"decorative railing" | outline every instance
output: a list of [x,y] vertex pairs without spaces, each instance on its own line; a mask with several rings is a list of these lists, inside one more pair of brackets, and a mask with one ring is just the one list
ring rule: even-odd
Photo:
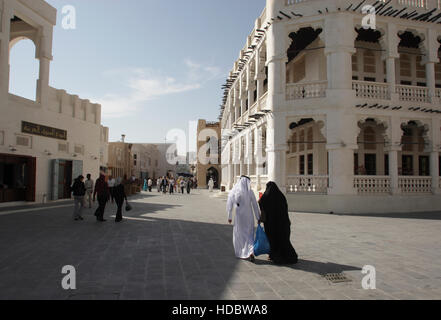
[[[429,9],[433,9],[441,7],[439,1],[435,0],[391,0],[393,1],[385,0],[379,0],[379,2],[387,3],[391,5],[391,6],[398,5],[415,8],[420,8],[428,10]],[[288,6],[300,3],[308,2],[312,0],[285,0],[285,5]]]
[[425,87],[412,86],[402,85],[397,85],[396,87],[396,91],[399,95],[399,99],[402,101],[421,102],[430,102],[429,95],[429,89]]
[[431,193],[432,191],[432,178],[430,177],[423,177],[405,176],[401,176],[398,180],[398,185],[401,190],[402,193]]
[[305,176],[296,175],[292,176],[287,176],[287,193],[307,193],[322,194],[326,194],[329,186],[329,176]]
[[440,88],[436,88],[435,91],[435,97],[437,98],[441,98],[441,89]]
[[286,90],[286,100],[293,100],[313,98],[319,98],[326,97],[326,90],[328,85],[328,81],[315,81],[313,82],[309,82],[292,84],[288,84]]
[[358,192],[360,194],[378,194],[391,193],[391,180],[389,176],[356,176],[354,179],[354,187]]
[[390,89],[389,91],[390,86],[386,83],[381,83],[362,81],[353,81],[352,89],[356,91],[356,96],[361,98],[382,99],[386,100],[390,98]]

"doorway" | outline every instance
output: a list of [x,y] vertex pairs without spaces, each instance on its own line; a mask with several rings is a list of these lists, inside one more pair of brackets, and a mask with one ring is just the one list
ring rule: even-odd
[[31,157],[4,155],[0,154],[0,203],[5,202],[27,201],[31,202],[35,201],[36,177],[36,159]]
[[214,188],[217,189],[219,188],[219,175],[218,170],[213,167],[211,167],[211,168],[207,170],[207,174],[206,179],[207,187],[209,182],[211,178],[214,180]]
[[72,184],[72,167],[73,169],[72,161],[67,161],[61,160],[59,163],[58,188],[58,193],[59,199],[70,199],[71,197],[70,193],[70,188]]

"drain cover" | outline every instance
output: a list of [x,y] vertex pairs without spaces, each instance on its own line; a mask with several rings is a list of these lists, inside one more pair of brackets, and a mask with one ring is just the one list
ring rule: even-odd
[[324,278],[333,283],[337,283],[352,282],[352,280],[342,273],[331,273],[323,276]]

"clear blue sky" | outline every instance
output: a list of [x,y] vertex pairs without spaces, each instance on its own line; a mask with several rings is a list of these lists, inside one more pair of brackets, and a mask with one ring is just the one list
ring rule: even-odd
[[[58,10],[57,26],[55,27],[53,49],[54,60],[51,65],[50,85],[94,102],[103,103],[103,124],[110,127],[110,138],[117,141],[124,132],[130,142],[163,142],[168,130],[175,128],[187,130],[189,121],[201,118],[217,120],[222,93],[221,86],[254,26],[254,22],[264,8],[265,0],[61,0],[46,0]],[[23,57],[33,57],[35,53],[30,43],[23,42],[15,46],[11,64],[20,61],[15,70],[19,71],[11,84],[15,91],[30,95],[34,94],[25,83],[15,81],[32,68],[37,72],[38,64],[23,63]],[[77,20],[76,30],[63,30],[62,25],[62,7],[70,4],[76,8]]]

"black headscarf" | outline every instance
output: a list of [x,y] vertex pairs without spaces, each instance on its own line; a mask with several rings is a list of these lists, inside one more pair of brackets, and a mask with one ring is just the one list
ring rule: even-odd
[[297,254],[291,244],[290,240],[291,228],[290,229],[291,223],[289,217],[287,200],[285,196],[274,182],[268,182],[266,190],[259,203],[264,219],[265,232],[266,232],[271,248],[270,258],[277,264],[288,264],[297,263]]
[[272,182],[268,182],[267,185],[266,190],[259,202],[261,209],[265,211],[266,217],[270,219],[274,218],[283,223],[290,223],[288,213],[288,206],[287,201],[285,195],[281,192],[276,183]]

